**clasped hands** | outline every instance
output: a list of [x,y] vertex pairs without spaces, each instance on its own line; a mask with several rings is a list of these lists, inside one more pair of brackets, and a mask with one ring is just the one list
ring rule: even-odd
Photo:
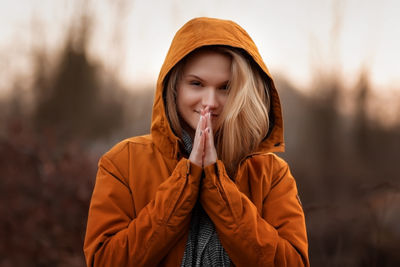
[[193,147],[189,159],[190,161],[198,166],[205,167],[215,163],[217,160],[217,155],[214,143],[213,130],[212,128],[211,113],[208,107],[204,108],[206,109],[201,109],[200,114],[200,119],[199,119],[194,137]]

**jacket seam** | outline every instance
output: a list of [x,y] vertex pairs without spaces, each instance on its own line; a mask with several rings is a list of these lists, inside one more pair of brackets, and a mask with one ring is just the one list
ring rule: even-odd
[[[132,195],[131,189],[130,188],[128,183],[127,185],[127,179],[125,176],[124,178],[121,172],[122,179],[115,174],[106,168],[105,167],[104,165],[100,165],[99,167],[103,169],[113,177],[121,183],[128,189],[130,194]],[[114,163],[108,156],[104,155],[103,157],[108,160],[113,167],[119,171],[118,169]]]

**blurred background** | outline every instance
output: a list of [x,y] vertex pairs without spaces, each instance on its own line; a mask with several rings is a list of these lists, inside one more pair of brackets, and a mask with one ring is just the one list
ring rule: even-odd
[[400,266],[400,116],[400,2],[393,0],[358,0],[254,1],[113,0],[92,1],[76,0],[0,0],[0,266],[85,266],[82,250],[89,204],[99,157],[120,140],[149,132],[153,96],[158,73],[174,34],[185,22],[194,17],[207,16],[231,19],[238,23],[252,36],[273,76],[282,99],[285,123],[286,152],[279,155],[287,160],[296,179],[306,216],[312,266]]

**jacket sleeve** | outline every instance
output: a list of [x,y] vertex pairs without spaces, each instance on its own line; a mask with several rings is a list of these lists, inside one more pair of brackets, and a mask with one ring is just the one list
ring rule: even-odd
[[191,211],[197,199],[199,188],[199,183],[202,169],[191,163],[186,159],[181,159],[172,173],[159,187],[156,193],[155,198],[136,214],[133,203],[134,199],[125,179],[110,159],[103,155],[99,162],[99,167],[90,206],[84,248],[87,266],[153,266],[159,263],[173,245],[184,233],[183,229],[188,228]]
[[237,266],[309,266],[307,240],[304,216],[303,211],[297,196],[297,190],[294,178],[291,175],[287,165],[282,159],[273,174],[273,183],[263,201],[262,208],[262,217],[256,207],[245,194],[239,191],[236,185],[228,176],[222,162],[218,160],[216,164],[205,168],[205,175],[200,192],[200,200],[203,207],[214,223],[222,244],[228,253],[233,263]]

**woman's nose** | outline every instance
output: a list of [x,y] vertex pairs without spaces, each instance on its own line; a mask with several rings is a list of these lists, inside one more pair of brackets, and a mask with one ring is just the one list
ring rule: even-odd
[[218,105],[216,90],[213,88],[208,88],[208,89],[204,91],[204,94],[202,100],[202,105],[203,107],[207,107],[207,106],[211,109],[215,109]]

